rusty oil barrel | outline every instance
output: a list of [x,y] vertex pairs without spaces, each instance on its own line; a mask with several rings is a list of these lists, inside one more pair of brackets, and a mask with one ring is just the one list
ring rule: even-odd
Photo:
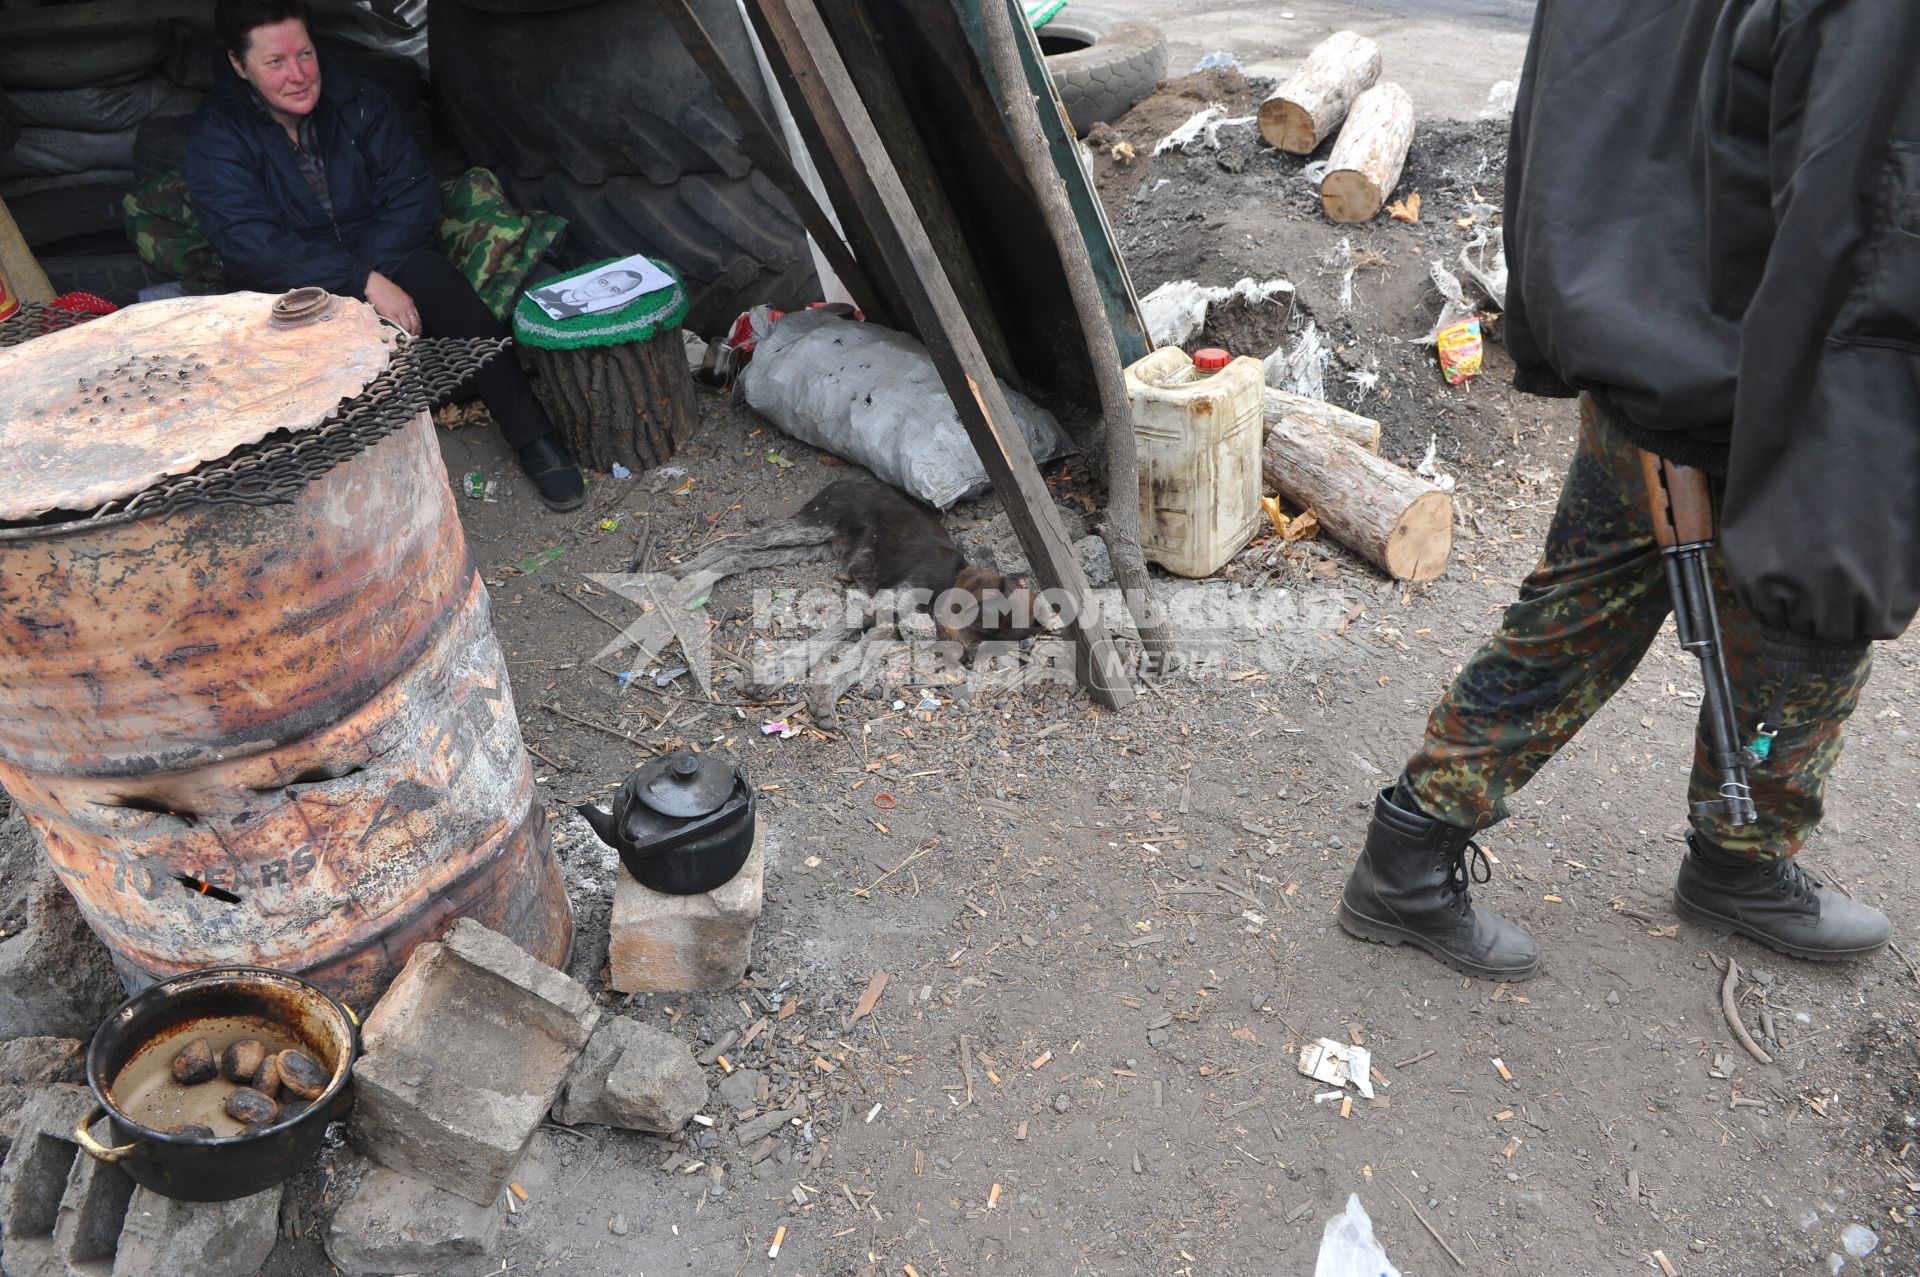
[[[91,520],[0,506],[0,776],[130,988],[205,965],[250,964],[300,973],[355,1007],[377,998],[414,948],[469,915],[551,964],[563,965],[571,942],[571,914],[518,726],[504,661],[490,627],[488,594],[469,556],[430,418],[423,413],[268,505],[176,503],[159,517],[133,511]],[[166,374],[192,369],[226,430],[249,409],[290,429],[315,425],[341,400],[341,378],[376,388],[392,340],[351,301],[321,338],[223,360],[226,347],[204,342],[210,302],[241,308],[231,339],[263,340],[250,326],[275,299],[243,293],[178,309],[185,354],[164,345]],[[54,420],[6,381],[11,370],[37,376],[55,409],[97,411],[103,382],[75,370],[167,338],[164,314],[115,346],[114,316],[1,352],[0,450],[31,436],[20,415]],[[162,448],[131,459],[112,452],[78,467],[49,447],[15,449],[43,494],[84,483],[88,500],[104,500],[114,472],[148,484],[209,458],[180,455],[195,418],[192,396],[176,396]],[[307,383],[306,361],[323,357],[331,374]],[[200,450],[222,458],[234,440],[221,435]]]

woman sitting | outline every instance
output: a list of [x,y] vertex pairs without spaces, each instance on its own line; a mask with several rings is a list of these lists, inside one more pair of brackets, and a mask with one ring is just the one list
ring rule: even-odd
[[[219,0],[215,21],[234,75],[218,77],[190,130],[185,170],[190,196],[203,230],[236,282],[261,291],[279,292],[307,285],[366,300],[383,317],[415,336],[502,337],[502,328],[462,274],[431,246],[441,213],[438,188],[394,105],[379,89],[333,68],[323,69],[307,29],[308,6],[301,0]],[[584,502],[584,483],[516,362],[508,353],[489,361],[473,379],[478,392],[547,506],[569,510]]]

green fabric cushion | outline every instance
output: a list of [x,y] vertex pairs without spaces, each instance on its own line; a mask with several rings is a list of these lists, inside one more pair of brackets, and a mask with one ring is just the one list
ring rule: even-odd
[[498,320],[506,322],[528,272],[563,238],[569,225],[563,217],[544,211],[521,212],[508,200],[497,177],[487,169],[477,167],[442,185],[442,215],[434,247],[460,269]]
[[[673,286],[644,294],[618,309],[554,321],[531,299],[523,295],[515,307],[513,329],[516,339],[527,345],[545,349],[564,350],[647,341],[682,324],[688,312],[688,295],[679,271],[661,259],[650,259],[674,280]],[[541,288],[598,270],[618,259],[607,259],[542,281]]]

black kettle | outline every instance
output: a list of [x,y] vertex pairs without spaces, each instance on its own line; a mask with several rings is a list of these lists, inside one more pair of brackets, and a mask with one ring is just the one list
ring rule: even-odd
[[711,891],[727,883],[740,871],[753,847],[756,793],[736,768],[711,754],[701,755],[682,751],[656,758],[629,775],[619,789],[610,812],[586,803],[575,808],[603,841],[616,850],[629,873],[643,885],[666,894],[689,895]]

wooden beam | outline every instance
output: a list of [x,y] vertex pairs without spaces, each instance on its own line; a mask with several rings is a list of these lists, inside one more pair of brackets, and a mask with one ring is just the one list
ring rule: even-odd
[[898,322],[841,236],[841,231],[822,209],[796,168],[775,125],[762,115],[687,0],[658,0],[662,11],[721,102],[743,131],[739,149],[788,199],[807,230],[860,309],[877,322],[893,325]]
[[981,458],[1043,589],[1062,591],[1072,605],[1069,631],[1075,645],[1080,680],[1097,702],[1115,709],[1130,704],[1135,694],[1116,644],[1102,621],[1089,608],[1091,589],[1067,542],[1052,498],[941,263],[812,0],[750,0],[748,7],[769,57],[798,114],[808,119],[823,144],[815,159],[840,175],[865,230],[879,248],[891,276],[904,293],[913,319],[975,448]]

